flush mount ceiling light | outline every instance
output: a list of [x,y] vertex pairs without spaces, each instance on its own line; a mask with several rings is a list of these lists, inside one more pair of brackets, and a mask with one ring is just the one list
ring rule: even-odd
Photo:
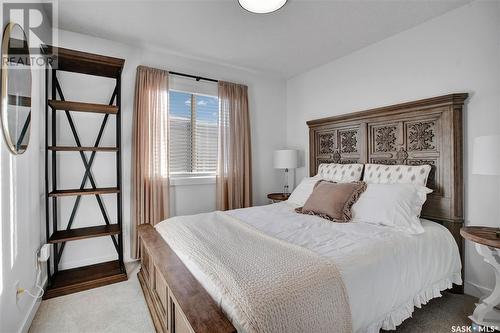
[[246,10],[250,12],[255,13],[261,14],[270,13],[276,11],[281,8],[286,4],[287,0],[238,0],[239,4]]

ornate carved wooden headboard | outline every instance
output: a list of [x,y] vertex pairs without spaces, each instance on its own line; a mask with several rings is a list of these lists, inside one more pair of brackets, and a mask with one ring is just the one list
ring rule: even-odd
[[362,163],[418,165],[423,164],[430,164],[432,168],[427,186],[435,191],[428,198],[421,216],[441,223],[450,229],[461,246],[459,230],[463,222],[463,170],[462,129],[462,108],[468,94],[462,93],[442,96],[406,103],[326,118],[308,121],[310,137],[310,174],[314,176],[320,163]]

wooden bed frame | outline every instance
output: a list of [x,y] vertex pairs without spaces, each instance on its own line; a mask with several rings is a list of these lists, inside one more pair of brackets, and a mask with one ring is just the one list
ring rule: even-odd
[[[449,229],[458,244],[463,264],[463,241],[458,232],[463,224],[463,160],[462,109],[468,94],[462,93],[442,96],[401,104],[321,119],[308,121],[310,137],[309,156],[310,175],[315,175],[320,163],[364,163],[417,165],[429,164],[433,167],[427,185],[435,191],[429,197],[423,209],[422,216],[442,224]],[[151,225],[141,225],[138,230],[141,253],[141,269],[138,276],[157,332],[183,333],[192,332],[208,332],[229,333],[237,331],[221,310],[160,235]],[[454,292],[463,292],[463,286],[454,286]]]

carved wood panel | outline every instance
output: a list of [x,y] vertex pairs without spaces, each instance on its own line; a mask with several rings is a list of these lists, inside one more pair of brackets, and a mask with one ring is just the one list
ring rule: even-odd
[[340,152],[343,153],[353,153],[357,152],[357,134],[358,130],[356,129],[351,129],[347,130],[339,130],[340,146]]
[[435,178],[439,177],[439,170],[435,167],[441,154],[439,147],[439,138],[441,138],[440,127],[441,122],[439,113],[431,115],[424,115],[409,118],[401,116],[399,121],[389,123],[388,125],[385,119],[372,123],[368,123],[369,135],[368,139],[369,151],[369,155],[368,159],[371,163],[393,165],[418,165],[427,164],[431,165],[431,172],[428,179],[427,186],[433,190],[433,195],[441,195],[442,193],[439,181]]
[[462,131],[462,110],[467,94],[453,94],[428,99],[311,121],[307,122],[310,130],[310,174],[314,176],[320,163],[367,163],[415,165],[429,164],[431,168],[427,186],[433,190],[422,212],[422,216],[439,221],[454,222],[461,222],[463,218]]
[[395,151],[396,149],[397,129],[397,125],[389,125],[387,126],[378,126],[373,129],[371,136],[372,140],[375,144],[374,147],[376,152],[388,152]]
[[407,124],[407,131],[408,151],[415,151],[436,150],[436,141],[437,137],[435,131],[436,133],[436,121],[432,120],[427,121],[423,120],[423,121],[414,122]]
[[318,135],[319,145],[319,153],[322,154],[326,154],[333,153],[335,149],[334,133],[322,133]]
[[324,131],[320,130],[315,133],[315,141],[317,144],[314,149],[316,150],[315,156],[317,165],[324,163],[339,163],[344,164],[355,163],[359,163],[360,159],[360,126],[340,126],[338,127],[331,127]]

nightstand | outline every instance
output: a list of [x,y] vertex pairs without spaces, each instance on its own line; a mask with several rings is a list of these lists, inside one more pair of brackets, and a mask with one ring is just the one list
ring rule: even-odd
[[500,305],[500,238],[498,238],[496,234],[498,228],[474,226],[461,228],[460,233],[462,237],[470,241],[475,242],[476,249],[483,258],[485,262],[492,266],[495,272],[496,282],[493,292],[489,296],[481,298],[473,313],[469,318],[476,324],[486,326],[495,326],[498,331],[500,328],[500,311],[494,307]]
[[271,193],[267,195],[267,198],[270,199],[272,203],[275,203],[287,200],[289,198],[290,194],[285,195],[282,193]]

